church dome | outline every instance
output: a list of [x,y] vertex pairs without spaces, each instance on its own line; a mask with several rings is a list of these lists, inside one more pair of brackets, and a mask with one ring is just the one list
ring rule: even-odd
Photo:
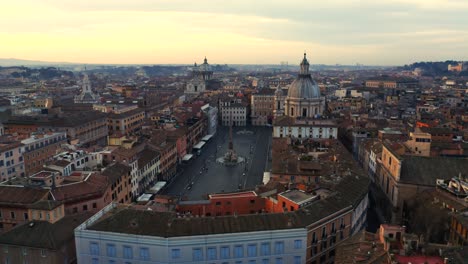
[[320,91],[318,86],[316,82],[312,78],[309,72],[309,63],[306,57],[306,53],[304,53],[304,57],[300,65],[300,71],[299,75],[290,86],[288,92],[288,98],[298,98],[302,99],[319,98],[320,96]]
[[203,64],[199,65],[199,71],[202,72],[206,72],[211,71],[211,67],[208,63],[207,59],[205,56]]

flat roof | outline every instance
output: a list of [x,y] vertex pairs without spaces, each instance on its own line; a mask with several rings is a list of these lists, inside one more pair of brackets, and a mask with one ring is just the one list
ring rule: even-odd
[[214,198],[218,199],[223,198],[221,199],[230,198],[249,197],[255,197],[258,195],[253,191],[249,191],[245,192],[237,192],[229,193],[211,194],[209,195],[210,199],[214,199]]
[[315,195],[315,196],[300,190],[288,190],[288,191],[278,194],[278,195],[282,196],[291,201],[299,205],[311,200],[317,197],[317,195]]
[[193,156],[193,154],[186,154],[183,158],[183,159],[181,160],[186,161],[190,160]]
[[159,181],[154,185],[152,185],[154,186],[150,188],[151,191],[158,192],[165,186],[167,182],[165,181]]
[[41,179],[49,177],[53,175],[53,172],[47,171],[43,171],[39,172],[29,177],[32,178],[39,178]]
[[66,133],[64,132],[53,132],[55,133],[47,134],[37,135],[33,135],[30,137],[21,141],[21,143],[26,144],[30,144],[36,142],[36,141],[47,140],[47,139],[62,135],[66,135]]

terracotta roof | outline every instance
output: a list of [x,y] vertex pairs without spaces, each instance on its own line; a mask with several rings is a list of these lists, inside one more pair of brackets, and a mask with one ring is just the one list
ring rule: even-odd
[[263,231],[274,230],[281,230],[305,227],[316,223],[326,217],[331,216],[341,210],[351,210],[352,207],[356,207],[368,192],[369,180],[367,177],[359,177],[355,176],[342,180],[336,189],[336,193],[324,199],[316,201],[294,212],[282,213],[272,213],[214,217],[194,217],[178,218],[175,213],[164,213],[145,210],[137,210],[130,208],[118,207],[90,226],[87,229],[91,230],[163,237],[175,237],[230,233]]
[[59,186],[51,190],[55,200],[60,201],[67,203],[104,195],[109,183],[107,177],[105,177],[96,173],[92,173],[85,181]]
[[45,189],[27,187],[9,186],[0,186],[0,206],[10,206],[15,207],[20,206],[24,207],[35,203],[41,200],[44,200],[48,198],[49,190]]
[[117,162],[106,167],[101,173],[104,176],[108,177],[110,185],[116,182],[122,175],[128,175],[132,169],[128,166]]
[[291,117],[287,116],[281,116],[276,118],[275,117],[273,125],[278,126],[291,126],[295,124],[295,119]]
[[52,210],[58,207],[63,203],[59,201],[47,200],[43,200],[35,203],[28,207],[28,208],[40,210]]
[[144,168],[144,166],[148,164],[152,160],[156,157],[160,155],[160,153],[154,150],[147,148],[145,148],[140,154],[140,156],[138,160],[138,167],[139,169]]
[[404,158],[401,168],[400,182],[421,185],[435,186],[436,182],[436,179],[450,179],[457,176],[461,173],[462,177],[468,177],[468,158],[427,157],[411,156],[403,156]]
[[17,148],[24,145],[24,144],[20,143],[22,142],[16,141],[11,141],[7,142],[1,142],[0,145],[0,153],[3,152]]
[[46,221],[31,221],[20,225],[5,233],[0,236],[0,244],[30,247],[35,248],[43,248],[47,249],[58,250],[69,245],[67,243],[72,243],[74,239],[74,229],[93,215],[90,213],[85,213],[85,214],[65,216],[65,217],[53,224]]
[[382,264],[387,263],[388,257],[389,257],[387,251],[384,250],[383,245],[377,239],[376,235],[363,230],[341,243],[337,246],[336,251],[335,264],[347,264],[351,263],[374,264]]
[[133,116],[135,115],[144,114],[144,110],[140,108],[136,108],[138,109],[135,109],[118,114],[114,113],[112,113],[108,114],[108,118],[115,119],[121,119]]
[[65,167],[69,165],[70,163],[69,161],[65,160],[58,160],[54,161],[50,164],[53,165],[60,167]]

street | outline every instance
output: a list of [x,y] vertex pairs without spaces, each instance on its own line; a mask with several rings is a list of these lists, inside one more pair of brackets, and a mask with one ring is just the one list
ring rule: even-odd
[[[238,155],[246,159],[246,163],[241,163],[236,166],[226,166],[216,162],[216,157],[222,157],[228,148],[229,136],[229,128],[225,127],[219,127],[216,135],[202,148],[200,156],[194,155],[193,159],[187,164],[181,165],[181,169],[183,170],[163,192],[163,194],[185,197],[190,200],[197,200],[206,199],[206,195],[211,193],[228,192],[235,191],[239,189],[249,189],[254,187],[262,182],[264,169],[269,170],[270,166],[267,153],[270,149],[270,144],[272,132],[270,127],[233,127],[233,138],[234,148]],[[254,133],[247,133],[251,131]]]

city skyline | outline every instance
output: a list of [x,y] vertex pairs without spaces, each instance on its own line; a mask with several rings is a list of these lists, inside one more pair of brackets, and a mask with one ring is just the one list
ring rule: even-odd
[[79,2],[47,0],[41,1],[21,0],[3,4],[0,13],[1,32],[0,57],[58,62],[101,64],[182,64],[200,63],[205,54],[213,64],[278,64],[283,60],[295,65],[301,53],[306,49],[312,64],[338,64],[401,65],[419,61],[468,60],[467,56],[460,52],[468,47],[468,19],[464,14],[468,9],[468,3],[455,0],[408,1],[396,0],[386,0],[375,3],[371,1],[352,1],[334,0],[325,2],[311,1],[258,1],[252,2],[243,0],[216,5],[214,1],[200,0],[195,4],[185,0],[167,1],[117,1],[103,0],[98,2],[84,1]]

